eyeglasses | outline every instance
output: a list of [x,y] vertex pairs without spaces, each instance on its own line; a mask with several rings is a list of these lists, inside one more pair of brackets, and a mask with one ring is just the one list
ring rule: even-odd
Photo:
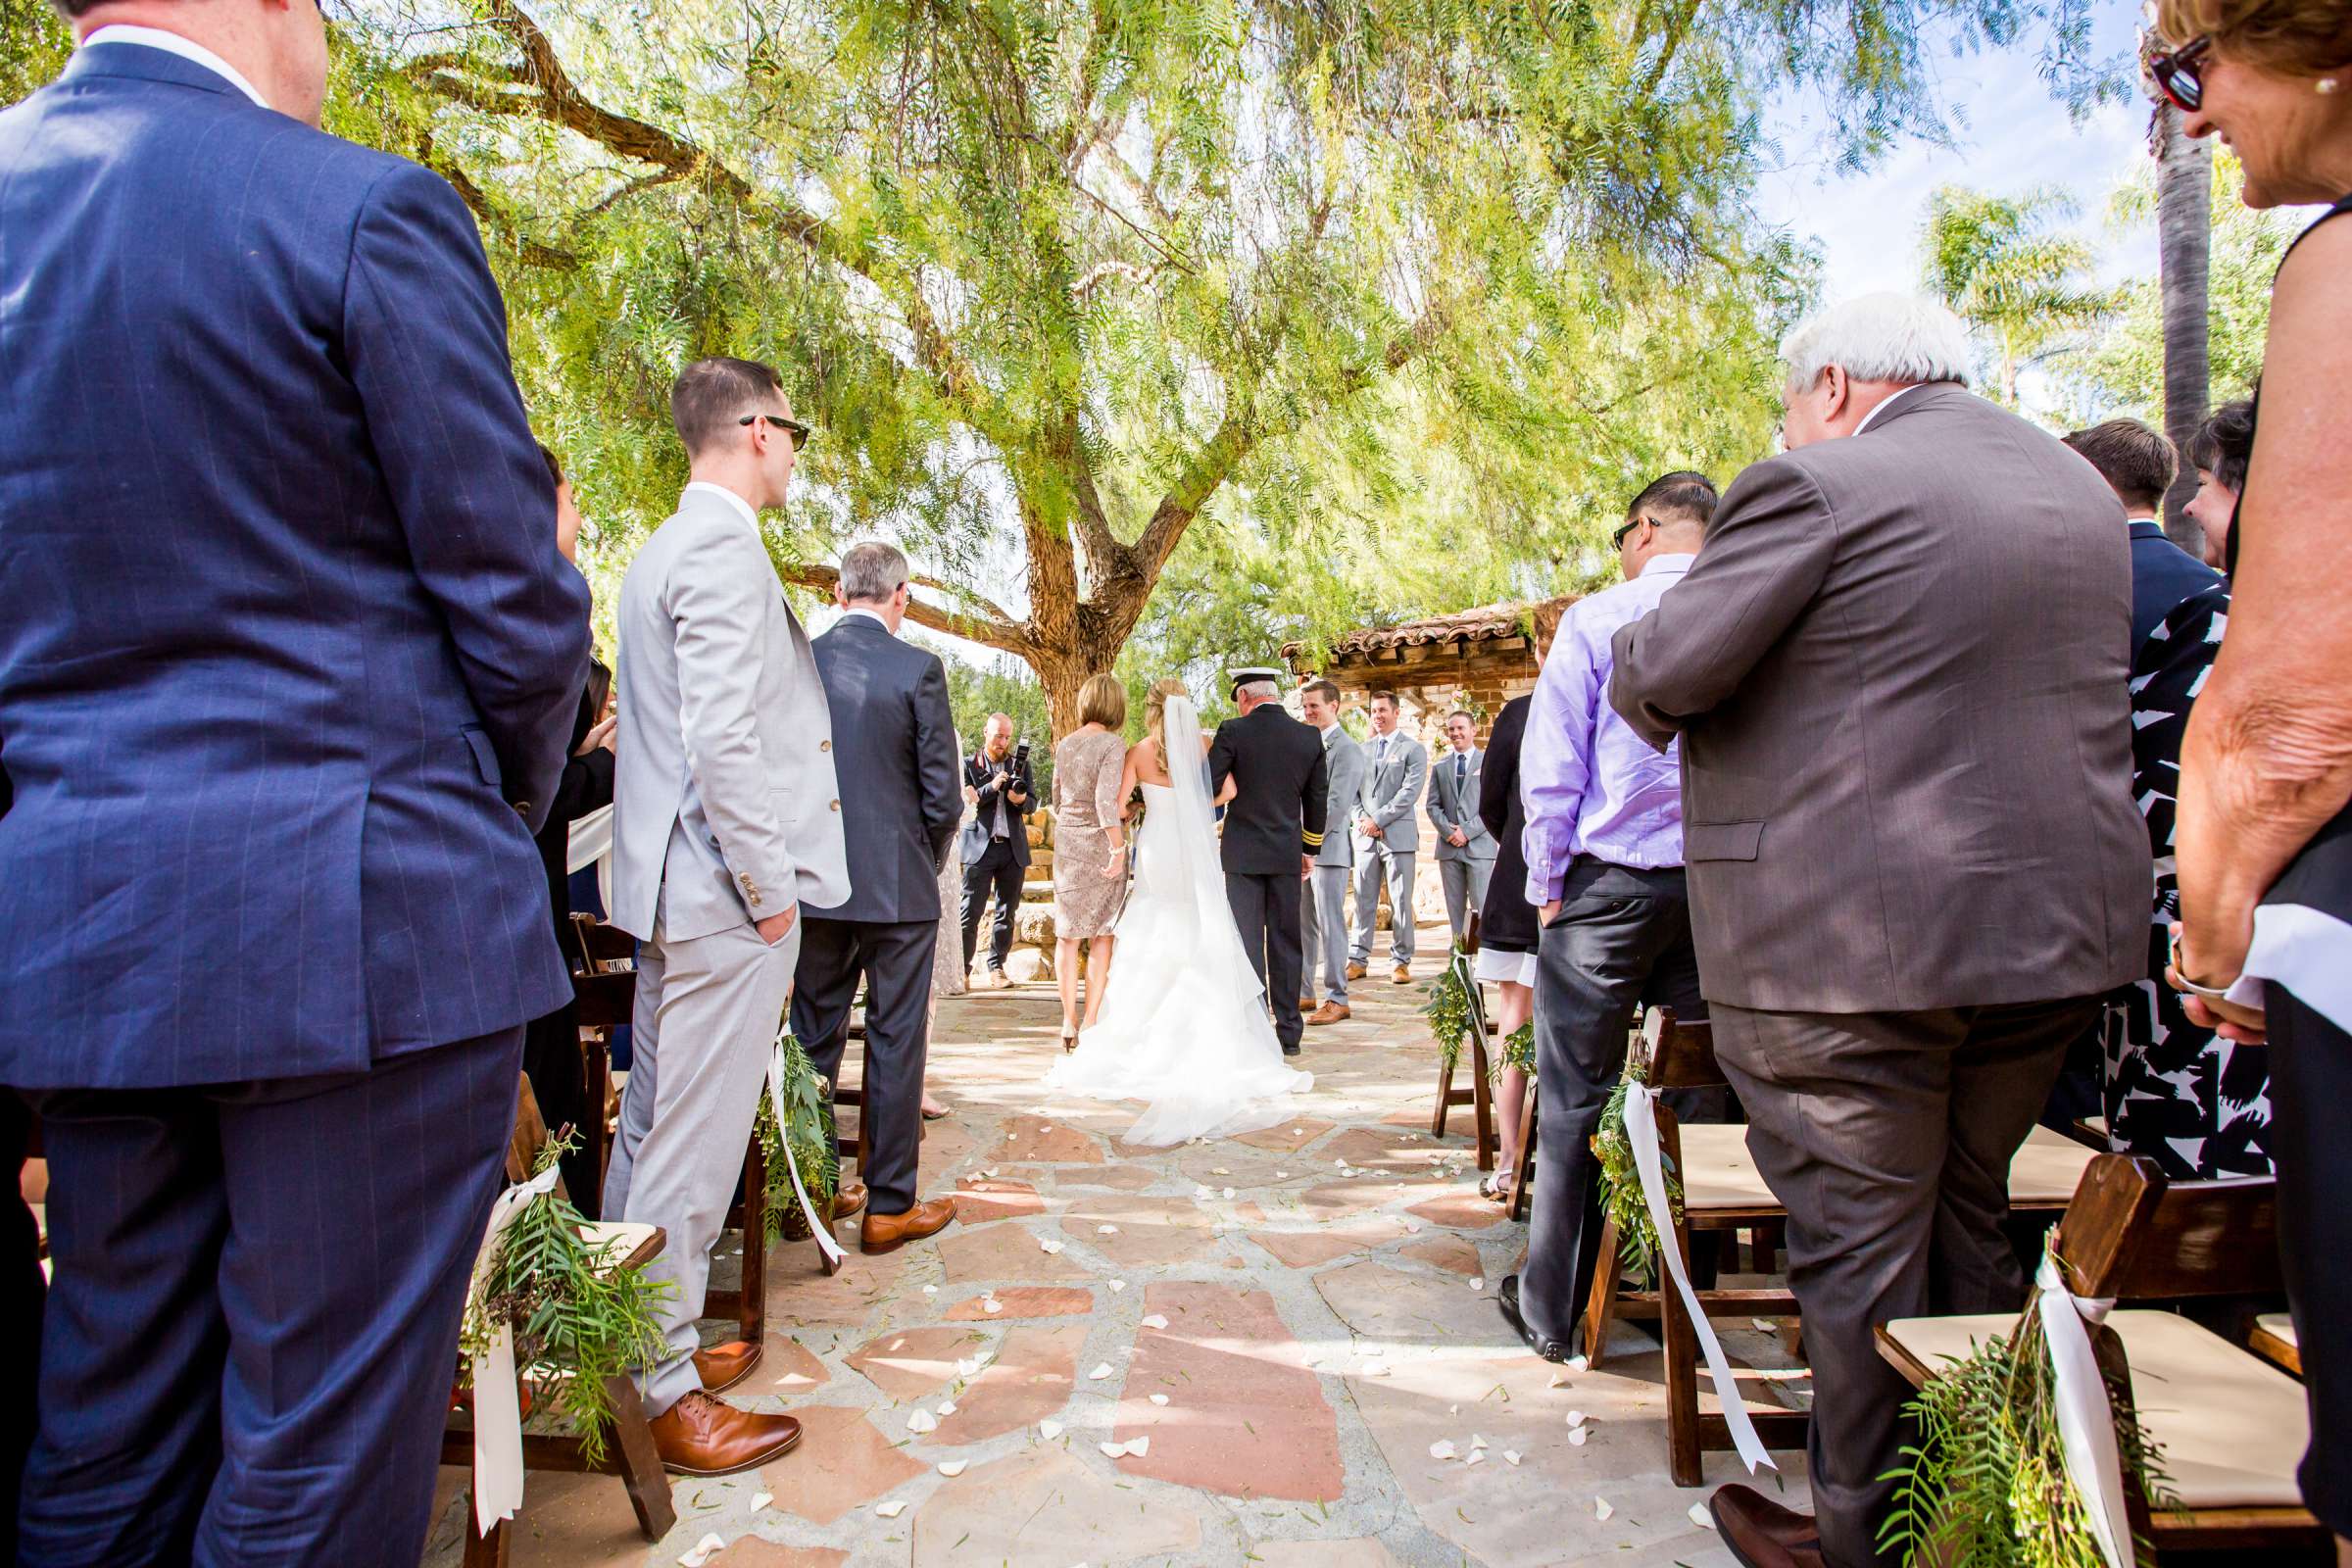
[[1644,516],[1637,516],[1626,523],[1612,534],[1612,548],[1622,552],[1627,538],[1634,530],[1652,520]]
[[2201,107],[2201,61],[2212,45],[2210,36],[2201,35],[2181,47],[2153,54],[2148,60],[2147,70],[2162,96],[2180,110],[2193,114]]
[[787,433],[791,436],[796,454],[805,447],[812,432],[812,427],[806,423],[782,416],[755,414],[742,416],[738,421],[740,425],[749,426],[763,418],[770,426]]

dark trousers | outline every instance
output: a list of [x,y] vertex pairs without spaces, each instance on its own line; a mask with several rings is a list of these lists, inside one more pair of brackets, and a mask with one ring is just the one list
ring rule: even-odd
[[566,1195],[585,1219],[600,1216],[602,1177],[586,1130],[604,1107],[591,1105],[587,1061],[579,1037],[576,1005],[568,1003],[555,1012],[531,1022],[525,1032],[522,1066],[543,1118],[552,1136],[568,1127],[574,1130],[573,1149],[562,1157],[563,1180]]
[[807,920],[790,1007],[791,1026],[817,1071],[838,1087],[851,1012],[861,978],[867,985],[861,1116],[861,1176],[869,1188],[871,1213],[898,1214],[912,1208],[917,1197],[920,1108],[928,1043],[928,1010],[939,921],[866,922],[813,918]]
[[1298,1004],[1303,970],[1301,923],[1302,878],[1296,869],[1270,874],[1226,871],[1225,881],[1229,904],[1244,946],[1259,982],[1265,987],[1278,1039],[1286,1053],[1299,1048],[1304,1024]]
[[[1528,1252],[1518,1285],[1521,1311],[1532,1328],[1562,1345],[1571,1344],[1595,1269],[1601,1230],[1598,1166],[1590,1142],[1623,1070],[1635,1009],[1646,1004],[1673,1007],[1679,1017],[1705,1017],[1682,869],[1642,870],[1617,866],[1586,857],[1574,861],[1564,879],[1562,908],[1541,935],[1535,1015],[1540,1123]],[[1720,1091],[1676,1092],[1671,1101],[1677,1115],[1686,1120],[1723,1120],[1726,1096]],[[1693,1237],[1693,1282],[1713,1284],[1714,1237]]]
[[1899,1408],[1913,1391],[1874,1348],[1876,1325],[1919,1315],[2015,1312],[2024,1302],[2026,1280],[2005,1231],[2008,1166],[2047,1099],[2067,1049],[2101,1007],[2100,998],[2051,1003],[1890,1013],[1822,1014],[1760,1011],[1715,1004],[1712,1022],[1717,1055],[1751,1118],[1748,1146],[1767,1184],[1788,1211],[1788,1277],[1800,1309],[1815,1396],[1808,1443],[1812,1497],[1830,1568],[1860,1568],[1881,1562],[1876,1540],[1892,1489],[1880,1478],[1896,1465],[1904,1432]]
[[2280,1256],[2300,1348],[2311,1422],[2311,1442],[2297,1476],[2306,1503],[2317,1517],[2338,1536],[2352,1536],[2352,1418],[2345,1401],[2352,1396],[2352,1279],[2342,1263],[2352,1246],[2352,1207],[2344,1200],[2352,1185],[2352,1153],[2342,1134],[2344,1107],[2352,1102],[2352,1038],[2276,983],[2265,988],[2272,1090],[2269,1147],[2276,1160]]
[[0,1333],[6,1349],[0,1349],[0,1563],[16,1562],[16,1533],[21,1475],[34,1435],[41,1333],[46,1284],[40,1261],[38,1224],[17,1187],[26,1158],[32,1116],[24,1102],[9,1091],[0,1090],[0,1174],[10,1185],[0,1196]]
[[964,965],[968,974],[975,956],[981,919],[992,889],[996,898],[995,921],[992,933],[989,965],[992,971],[1003,971],[1014,938],[1014,922],[1021,900],[1024,872],[1010,839],[994,839],[982,856],[964,866],[960,910]]
[[426,1534],[464,1300],[514,1125],[521,1027],[388,1059],[367,1073],[192,1088],[45,1092],[30,1097],[42,1122],[52,1180],[47,1210],[55,1273],[41,1354],[41,1429],[24,1475],[19,1562],[28,1565],[347,1565],[415,1568]]

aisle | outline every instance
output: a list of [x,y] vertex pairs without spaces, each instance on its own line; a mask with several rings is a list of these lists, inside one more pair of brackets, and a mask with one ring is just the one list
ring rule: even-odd
[[[1491,1298],[1524,1245],[1524,1230],[1475,1195],[1465,1108],[1442,1143],[1428,1134],[1435,1071],[1420,990],[1373,980],[1356,984],[1354,1021],[1308,1032],[1303,1064],[1317,1080],[1289,1122],[1243,1139],[1155,1151],[1122,1145],[1123,1107],[1042,1097],[1035,1084],[1057,1051],[1053,993],[1036,986],[949,1002],[933,1051],[933,1088],[956,1114],[931,1127],[922,1161],[926,1192],[956,1192],[961,1220],[939,1241],[850,1265],[827,1282],[806,1244],[772,1256],[766,1363],[735,1392],[794,1411],[808,1429],[802,1447],[760,1473],[676,1484],[677,1528],[648,1548],[614,1479],[533,1475],[514,1544],[514,1565],[672,1564],[708,1533],[731,1543],[710,1568],[1168,1563],[1330,1568],[1406,1564],[1724,1565],[1734,1559],[1686,1510],[1707,1494],[1667,1482],[1658,1355],[1630,1328],[1606,1368],[1549,1388],[1553,1369],[1523,1352]],[[464,1514],[461,1472],[447,1471],[428,1565],[455,1568]],[[1726,1335],[1735,1356],[1787,1364],[1768,1334]],[[1792,1504],[1803,1505],[1802,1455],[1783,1455]],[[1708,1455],[1709,1483],[1739,1473],[1731,1455]],[[1584,1412],[1587,1441],[1571,1443],[1570,1411]],[[918,1409],[937,1426],[910,1433]]]

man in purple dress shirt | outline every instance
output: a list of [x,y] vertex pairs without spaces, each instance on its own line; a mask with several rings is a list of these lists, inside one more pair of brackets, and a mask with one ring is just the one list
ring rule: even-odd
[[[1523,1274],[1504,1279],[1497,1296],[1503,1314],[1539,1356],[1567,1361],[1595,1262],[1601,1221],[1591,1137],[1623,1067],[1633,1008],[1643,1002],[1672,1006],[1681,1017],[1705,1016],[1685,888],[1679,759],[1673,748],[1661,754],[1633,731],[1607,701],[1614,631],[1647,613],[1692,564],[1718,498],[1710,481],[1695,472],[1675,472],[1650,483],[1633,502],[1615,538],[1626,581],[1577,602],[1566,613],[1535,692],[1520,760],[1528,900],[1541,916],[1536,1020],[1541,1124],[1538,1188]],[[1676,1109],[1720,1120],[1722,1095]]]

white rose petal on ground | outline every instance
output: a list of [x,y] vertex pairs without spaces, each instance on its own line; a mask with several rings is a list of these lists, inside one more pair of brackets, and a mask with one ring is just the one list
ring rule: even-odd
[[1150,1436],[1140,1436],[1129,1441],[1127,1445],[1128,1452],[1133,1456],[1142,1457],[1148,1455],[1150,1444]]
[[751,1509],[755,1511],[770,1505],[773,1501],[773,1494],[763,1491],[754,1494],[750,1502]]
[[1547,1387],[1554,1389],[1563,1388],[1572,1386],[1569,1373],[1563,1370],[1551,1374]]
[[1196,1200],[1206,1200],[1212,1197],[1211,1190],[1204,1185],[1196,1186],[1195,1195]]
[[1595,1497],[1594,1502],[1596,1519],[1601,1522],[1606,1522],[1614,1513],[1614,1508],[1606,1499]]
[[940,1403],[936,1408],[936,1416],[943,1418],[947,1417],[955,1413],[956,1406],[953,1400],[948,1400]]
[[700,1541],[677,1559],[683,1568],[701,1568],[713,1555],[726,1547],[725,1540],[714,1534],[706,1534]]
[[1430,1457],[1437,1460],[1449,1460],[1455,1457],[1455,1446],[1450,1441],[1442,1441],[1432,1445],[1429,1449]]
[[1483,1277],[1473,1277],[1469,1282],[1469,1288],[1475,1291],[1482,1291],[1485,1283]]
[[1581,1426],[1572,1429],[1569,1434],[1569,1443],[1575,1446],[1583,1446],[1587,1443],[1591,1428]]
[[1112,1374],[1113,1370],[1109,1363],[1105,1362],[1100,1364],[1088,1374],[1089,1379],[1098,1381],[1109,1378]]
[[1058,1437],[1064,1429],[1061,1422],[1050,1418],[1039,1422],[1039,1434],[1042,1440],[1051,1441]]
[[1149,1396],[1150,1401],[1156,1406],[1166,1406],[1169,1402],[1169,1396],[1163,1394],[1153,1394]]
[[1119,1234],[1119,1228],[1112,1224],[1102,1224],[1098,1227],[1099,1234],[1109,1235]]
[[1572,1355],[1565,1364],[1570,1372],[1580,1374],[1589,1370],[1590,1366],[1589,1356],[1582,1354]]
[[1004,1309],[1004,1302],[994,1299],[987,1299],[983,1303],[984,1310],[987,1314],[994,1315],[1002,1313]]
[[1475,1450],[1483,1449],[1489,1446],[1488,1442],[1481,1435],[1474,1433],[1470,1441],[1470,1449]]
[[1687,1512],[1693,1524],[1711,1531],[1717,1528],[1706,1503],[1693,1503]]
[[1041,1238],[1039,1244],[1041,1251],[1048,1254],[1057,1254],[1063,1250],[1064,1244],[1059,1240],[1049,1238]]
[[1566,1424],[1572,1427],[1578,1427],[1584,1425],[1587,1420],[1586,1413],[1580,1409],[1571,1409],[1566,1416]]
[[1221,1176],[1230,1174],[1229,1168],[1223,1167],[1213,1167],[1211,1173]]
[[1126,1287],[1126,1281],[1114,1279],[1108,1282],[1108,1289],[1114,1294],[1122,1292]]
[[961,1459],[940,1463],[937,1468],[942,1476],[952,1479],[960,1475],[967,1467],[969,1461]]
[[922,1293],[926,1295],[937,1295],[939,1288],[936,1284],[928,1284],[922,1287]]
[[877,1516],[887,1519],[894,1519],[904,1512],[907,1504],[905,1500],[892,1500],[876,1504],[873,1511]]
[[1154,1313],[1146,1316],[1140,1320],[1142,1327],[1165,1331],[1169,1326],[1169,1320],[1163,1315]]
[[1523,1457],[1516,1449],[1507,1449],[1503,1451],[1503,1459],[1513,1467],[1520,1466]]
[[907,1414],[906,1425],[908,1432],[915,1435],[927,1434],[936,1430],[938,1423],[937,1417],[927,1410],[918,1407]]

